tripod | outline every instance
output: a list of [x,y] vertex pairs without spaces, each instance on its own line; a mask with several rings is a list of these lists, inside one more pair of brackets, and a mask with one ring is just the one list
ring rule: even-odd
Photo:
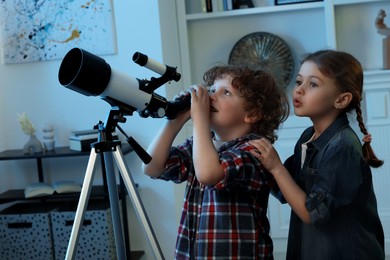
[[117,127],[127,137],[127,141],[134,149],[144,162],[150,160],[150,156],[131,137],[129,138],[117,124],[120,121],[124,122],[123,111],[119,108],[111,110],[105,126],[101,121],[96,127],[99,132],[98,142],[91,144],[91,151],[81,191],[74,222],[71,233],[65,259],[74,259],[75,252],[78,241],[80,231],[80,227],[83,222],[92,186],[97,154],[103,153],[103,162],[105,166],[108,191],[113,227],[117,255],[117,259],[128,259],[126,255],[126,247],[123,235],[122,221],[120,216],[119,199],[114,168],[114,158],[138,217],[142,224],[148,239],[154,252],[156,259],[164,259],[162,252],[157,240],[137,191],[130,173],[124,159],[120,144],[120,141],[113,141],[112,134]]

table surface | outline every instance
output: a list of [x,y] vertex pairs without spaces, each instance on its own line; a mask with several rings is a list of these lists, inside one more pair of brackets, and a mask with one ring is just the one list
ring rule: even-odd
[[[4,160],[27,159],[33,159],[46,158],[61,157],[84,156],[90,154],[91,150],[85,151],[78,151],[70,150],[68,146],[64,147],[57,147],[53,150],[51,151],[47,151],[38,153],[26,154],[23,153],[23,149],[17,149],[7,150],[0,152],[0,160]],[[123,154],[127,154],[133,150],[131,146],[127,144],[122,144],[122,150]]]

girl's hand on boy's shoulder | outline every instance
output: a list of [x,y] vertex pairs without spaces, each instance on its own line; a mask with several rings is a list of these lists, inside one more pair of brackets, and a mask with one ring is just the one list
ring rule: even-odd
[[249,144],[254,145],[255,149],[250,151],[252,155],[254,155],[262,164],[269,172],[273,174],[277,169],[278,167],[283,166],[283,165],[277,152],[273,146],[270,142],[270,141],[265,138],[260,138],[262,139],[257,139],[249,141]]

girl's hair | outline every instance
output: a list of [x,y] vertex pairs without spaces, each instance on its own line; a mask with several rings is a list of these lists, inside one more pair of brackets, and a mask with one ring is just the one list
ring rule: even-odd
[[[345,52],[330,50],[322,50],[309,54],[303,59],[302,64],[306,61],[311,61],[315,63],[322,74],[334,80],[335,83],[342,93],[348,92],[352,94],[352,99],[349,105],[343,110],[346,112],[356,111],[356,117],[360,130],[365,136],[369,135],[364,123],[363,120],[361,105],[363,86],[363,68],[359,61],[353,56]],[[363,155],[369,165],[376,168],[383,165],[383,161],[377,158],[370,144],[370,139],[364,138],[363,151]]]
[[273,143],[277,140],[277,136],[276,131],[287,118],[289,113],[289,104],[285,92],[278,87],[273,77],[267,72],[260,70],[255,70],[245,65],[218,65],[210,69],[204,74],[203,79],[207,87],[213,85],[215,80],[222,78],[227,75],[232,76],[232,86],[237,89],[245,100],[245,110],[249,112],[252,115],[258,116],[257,122],[252,125],[252,131],[265,137]]

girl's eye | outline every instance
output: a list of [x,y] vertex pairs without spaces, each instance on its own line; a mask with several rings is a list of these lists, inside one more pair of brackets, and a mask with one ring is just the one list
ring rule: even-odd
[[302,81],[298,80],[296,80],[296,86],[300,86],[302,83]]
[[319,87],[318,86],[316,83],[312,82],[311,81],[310,86],[313,88]]
[[225,96],[226,95],[231,95],[230,91],[226,89],[224,91]]
[[215,89],[210,89],[212,88],[208,89],[208,93],[211,94],[215,93]]

